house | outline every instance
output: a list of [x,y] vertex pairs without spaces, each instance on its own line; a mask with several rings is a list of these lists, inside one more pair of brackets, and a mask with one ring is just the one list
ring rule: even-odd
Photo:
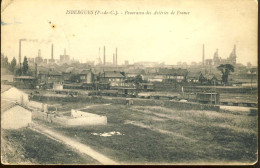
[[50,70],[39,71],[38,78],[40,87],[41,86],[45,86],[47,88],[53,88],[53,85],[56,84],[62,84],[64,80],[63,79],[62,73],[59,72],[54,70],[55,69],[48,69]]
[[34,89],[36,87],[37,79],[35,77],[31,76],[21,76],[17,77],[14,77],[14,86],[19,88],[26,89]]
[[51,83],[56,83],[60,84],[64,82],[63,81],[62,73],[59,72],[54,70],[50,70],[52,71],[49,71],[48,78],[48,82]]
[[217,85],[221,83],[221,79],[220,81],[221,77],[217,77],[215,74],[211,74],[211,75],[206,76],[209,81],[210,84],[213,85]]
[[204,76],[200,71],[200,74],[198,80],[200,84],[208,84],[209,82],[207,78],[205,77]]
[[150,83],[140,83],[139,85],[141,90],[146,91],[144,92],[149,91],[154,91],[154,84]]
[[118,89],[117,87],[118,93],[119,95],[126,96],[137,96],[138,94],[138,92],[136,88],[121,87],[119,87]]
[[186,82],[186,78],[188,74],[188,71],[185,69],[177,69],[171,68],[173,69],[163,68],[159,68],[158,72],[155,73],[158,75],[164,76],[163,77],[163,82],[170,83],[175,82],[179,83],[182,82]]
[[32,122],[32,114],[31,110],[30,110],[24,106],[14,101],[1,100],[1,128],[6,129],[17,129],[21,128],[26,127]]
[[100,76],[100,81],[103,83],[110,83],[110,86],[124,86],[125,76],[123,72],[115,71],[105,71],[107,72],[103,72]]
[[142,75],[143,80],[145,80],[151,82],[162,82],[164,78],[162,75],[148,74],[144,74],[146,75]]
[[70,82],[68,83],[72,82],[76,82],[79,83],[80,81],[80,75],[79,75],[81,71],[80,69],[73,67],[69,67],[65,69],[62,73],[63,78],[64,82]]
[[87,83],[89,83],[87,84],[93,83],[94,79],[94,73],[89,69],[84,69],[86,70],[82,70],[79,75],[80,75],[80,82]]
[[98,81],[99,82],[95,82],[94,85],[94,89],[97,90],[106,90],[110,89],[110,83],[106,82],[102,82]]
[[13,102],[18,102],[20,104],[25,104],[25,105],[29,102],[29,98],[28,94],[27,94],[24,92],[14,87],[7,85],[1,85],[1,99],[6,100],[15,101]]

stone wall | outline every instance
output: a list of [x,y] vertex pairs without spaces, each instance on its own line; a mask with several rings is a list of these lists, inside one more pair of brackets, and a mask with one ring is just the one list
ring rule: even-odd
[[58,116],[55,114],[49,114],[45,112],[35,111],[33,111],[32,114],[32,118],[34,119],[38,119],[46,122],[58,124],[65,126],[75,126],[94,125],[107,125],[107,117],[105,116],[100,116],[98,115],[85,112],[81,112],[86,114],[87,117],[82,116],[80,117],[62,116]]

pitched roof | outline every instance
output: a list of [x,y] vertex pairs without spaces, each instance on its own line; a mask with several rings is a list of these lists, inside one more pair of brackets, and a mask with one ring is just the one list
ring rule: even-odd
[[111,78],[124,78],[124,74],[123,76],[119,71],[107,71],[105,72],[104,72],[102,76],[104,77]]
[[51,70],[53,71],[49,71],[49,75],[54,75],[58,76],[59,75],[63,75],[61,73],[55,70]]
[[1,83],[1,93],[2,93],[10,89],[11,88],[13,87],[9,85],[2,85]]
[[18,105],[18,103],[12,101],[2,100],[1,101],[1,112],[4,112],[16,105]]
[[81,71],[80,74],[87,74],[92,71],[89,69],[85,69]]
[[41,71],[43,70],[39,71],[39,74],[43,74],[47,75],[48,73],[49,72],[45,70]]
[[79,73],[80,71],[80,70],[74,67],[70,67],[65,70],[66,73],[71,73],[69,72],[74,73]]

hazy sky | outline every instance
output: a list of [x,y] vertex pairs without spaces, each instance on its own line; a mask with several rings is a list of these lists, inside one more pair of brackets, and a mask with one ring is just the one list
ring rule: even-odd
[[[51,58],[51,44],[54,43],[54,58],[58,58],[63,52],[65,47],[70,57],[85,62],[88,60],[97,60],[99,53],[99,46],[101,49],[101,57],[103,60],[103,46],[106,45],[106,60],[112,62],[114,52],[116,47],[118,48],[118,59],[119,65],[128,59],[130,63],[140,61],[155,61],[164,62],[167,64],[175,64],[180,61],[189,63],[193,61],[201,62],[202,58],[202,44],[205,43],[205,59],[212,58],[214,53],[217,48],[219,49],[219,55],[223,58],[227,58],[233,49],[235,43],[237,46],[237,62],[245,64],[249,61],[254,65],[257,65],[257,16],[258,4],[253,0],[169,0],[146,1],[144,0],[124,1],[120,0],[94,0],[90,1],[70,0],[15,0],[11,1],[3,0],[1,12],[2,12],[1,25],[2,30],[1,37],[1,52],[8,56],[10,59],[15,56],[18,60],[19,39],[24,38],[33,40],[37,38],[38,42],[28,41],[22,43],[22,56],[33,57],[37,56],[39,48],[43,58]],[[67,10],[85,10],[116,11],[121,14],[116,15],[65,14]],[[151,11],[151,15],[126,15],[125,11],[132,12],[142,12]],[[174,11],[175,15],[153,15],[154,11],[165,11],[169,12]],[[189,15],[177,15],[176,11],[190,12]],[[55,28],[51,27],[55,24]]]

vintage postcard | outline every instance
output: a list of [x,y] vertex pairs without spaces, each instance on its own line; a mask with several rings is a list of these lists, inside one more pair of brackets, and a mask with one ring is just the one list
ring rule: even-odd
[[84,0],[3,0],[1,6],[1,163],[5,165],[255,165],[258,161],[258,63],[257,42],[258,0],[252,0]]

